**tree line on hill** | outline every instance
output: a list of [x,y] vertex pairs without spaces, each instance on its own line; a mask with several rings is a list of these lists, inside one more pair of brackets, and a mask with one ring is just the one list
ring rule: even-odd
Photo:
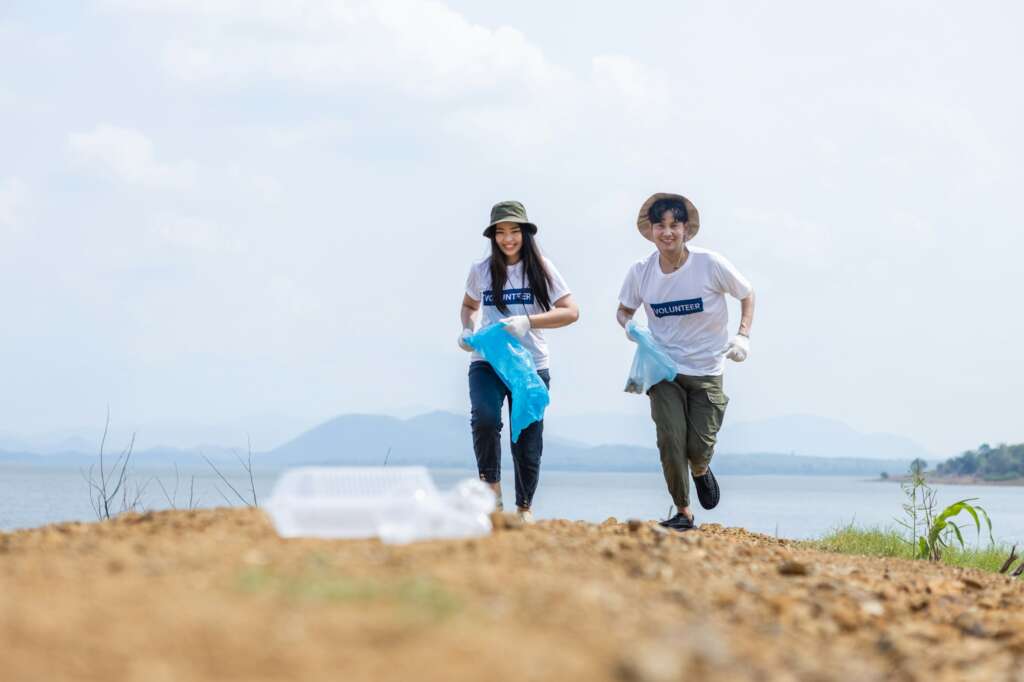
[[1001,444],[996,447],[991,447],[987,444],[983,444],[976,450],[967,451],[936,466],[935,473],[941,476],[970,476],[991,481],[1024,478],[1024,444],[1011,445]]

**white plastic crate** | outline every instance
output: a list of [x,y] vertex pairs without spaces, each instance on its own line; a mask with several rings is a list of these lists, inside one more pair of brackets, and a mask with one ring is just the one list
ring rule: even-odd
[[280,535],[284,537],[359,538],[381,537],[385,542],[408,542],[421,539],[471,537],[490,533],[491,527],[488,513],[494,509],[495,495],[484,483],[474,479],[465,480],[444,495],[438,492],[427,469],[423,467],[304,467],[286,471],[278,481],[265,507]]
[[265,506],[279,534],[284,537],[368,538],[377,536],[381,526],[413,513],[416,502],[440,496],[426,467],[303,467],[286,471],[275,485],[271,497]]

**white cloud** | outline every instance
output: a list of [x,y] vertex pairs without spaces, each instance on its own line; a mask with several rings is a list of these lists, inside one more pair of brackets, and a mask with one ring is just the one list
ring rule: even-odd
[[550,145],[557,143],[576,119],[567,114],[566,102],[550,99],[543,108],[530,103],[517,106],[490,106],[468,107],[450,114],[443,123],[444,129],[449,135],[468,139],[475,145],[493,145],[496,140],[504,141],[501,147],[501,158],[518,162],[526,161],[539,151],[550,149]]
[[281,151],[293,152],[307,146],[320,145],[351,140],[354,134],[354,126],[350,121],[342,119],[331,119],[327,120],[313,120],[288,126],[248,126],[239,130],[238,135],[243,142],[263,147],[268,147]]
[[281,185],[274,176],[250,170],[237,163],[218,166],[202,166],[191,160],[167,162],[158,159],[154,142],[146,135],[138,130],[101,125],[91,132],[70,134],[68,145],[76,160],[86,167],[110,174],[126,184],[152,189],[187,191],[206,189],[221,192],[232,190],[247,197],[256,197],[262,201],[274,201],[281,195]]
[[0,182],[0,232],[5,231],[15,232],[22,230],[22,212],[28,200],[28,188],[26,184],[17,178],[8,178]]
[[155,159],[154,146],[150,138],[137,130],[106,125],[100,125],[91,132],[70,134],[68,141],[69,149],[84,164],[112,174],[120,180],[129,184],[162,189],[187,189],[195,186],[197,169],[193,162],[183,161],[168,163]]
[[732,215],[737,232],[744,236],[736,245],[736,253],[753,262],[755,259],[768,260],[784,268],[799,266],[817,272],[826,271],[835,266],[835,252],[842,247],[841,236],[829,230],[829,226],[810,221],[788,212],[766,211],[747,208],[733,209]]
[[274,275],[269,282],[269,298],[275,309],[284,319],[295,318],[319,318],[323,312],[324,308],[318,296],[310,289],[303,287],[290,277],[282,275]]
[[[591,58],[589,73],[576,74],[554,62],[520,30],[506,26],[490,27],[472,23],[460,13],[435,0],[308,0],[293,3],[180,0],[110,0],[107,5],[119,11],[154,15],[177,23],[162,46],[163,66],[184,82],[227,84],[248,82],[277,83],[345,94],[355,87],[429,100],[450,99],[441,124],[447,134],[470,141],[504,139],[514,142],[505,153],[510,156],[530,156],[542,147],[569,147],[588,130],[632,162],[643,140],[665,134],[667,124],[679,119],[677,101],[666,75],[627,55],[605,54]],[[313,121],[298,127],[265,128],[263,144],[287,150],[320,139],[352,134],[341,123]]]
[[15,106],[20,104],[19,99],[13,91],[7,89],[0,85],[0,110],[13,110]]
[[663,103],[672,92],[667,80],[642,63],[630,57],[617,55],[603,55],[592,58],[592,72],[596,86],[601,90],[621,97],[633,102],[640,103],[647,107],[656,108],[659,98]]
[[265,1],[243,2],[198,2],[194,0],[159,0],[147,2],[114,2],[109,4],[129,10],[168,14],[192,22],[196,29],[165,44],[164,65],[178,78],[195,81],[267,78],[331,87],[348,84],[379,86],[432,97],[463,96],[472,91],[505,91],[510,87],[529,90],[549,88],[563,80],[567,74],[547,61],[542,51],[517,30],[509,27],[488,28],[472,23],[442,3],[430,0],[351,0],[344,2],[321,0],[287,3]]
[[164,216],[158,220],[154,229],[155,234],[167,244],[197,251],[210,253],[239,252],[243,250],[244,246],[241,240],[229,236],[225,230],[215,223],[201,218],[182,216]]
[[238,196],[257,197],[263,201],[273,202],[281,197],[282,189],[280,182],[274,176],[257,172],[250,171],[241,165],[234,163],[228,166],[208,174],[213,187],[232,187],[236,189]]

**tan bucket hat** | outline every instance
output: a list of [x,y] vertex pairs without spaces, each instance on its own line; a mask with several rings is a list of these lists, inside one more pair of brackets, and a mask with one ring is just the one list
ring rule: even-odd
[[686,207],[688,218],[686,225],[691,238],[696,235],[700,228],[698,211],[691,201],[682,195],[671,193],[655,193],[644,202],[640,210],[637,220],[637,227],[642,236],[649,241],[653,241],[653,229],[648,216],[649,210],[656,201],[663,199],[669,199],[679,201]]

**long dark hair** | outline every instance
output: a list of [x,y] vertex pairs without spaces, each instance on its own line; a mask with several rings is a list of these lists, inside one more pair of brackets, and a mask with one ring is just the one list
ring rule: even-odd
[[[544,264],[539,247],[528,229],[521,229],[522,243],[520,254],[525,274],[535,301],[543,311],[549,311],[551,307],[549,284],[550,276]],[[503,299],[503,291],[508,278],[506,257],[497,243],[495,230],[490,234],[491,248],[490,268],[492,294],[497,308],[502,314],[509,314],[508,308]]]

